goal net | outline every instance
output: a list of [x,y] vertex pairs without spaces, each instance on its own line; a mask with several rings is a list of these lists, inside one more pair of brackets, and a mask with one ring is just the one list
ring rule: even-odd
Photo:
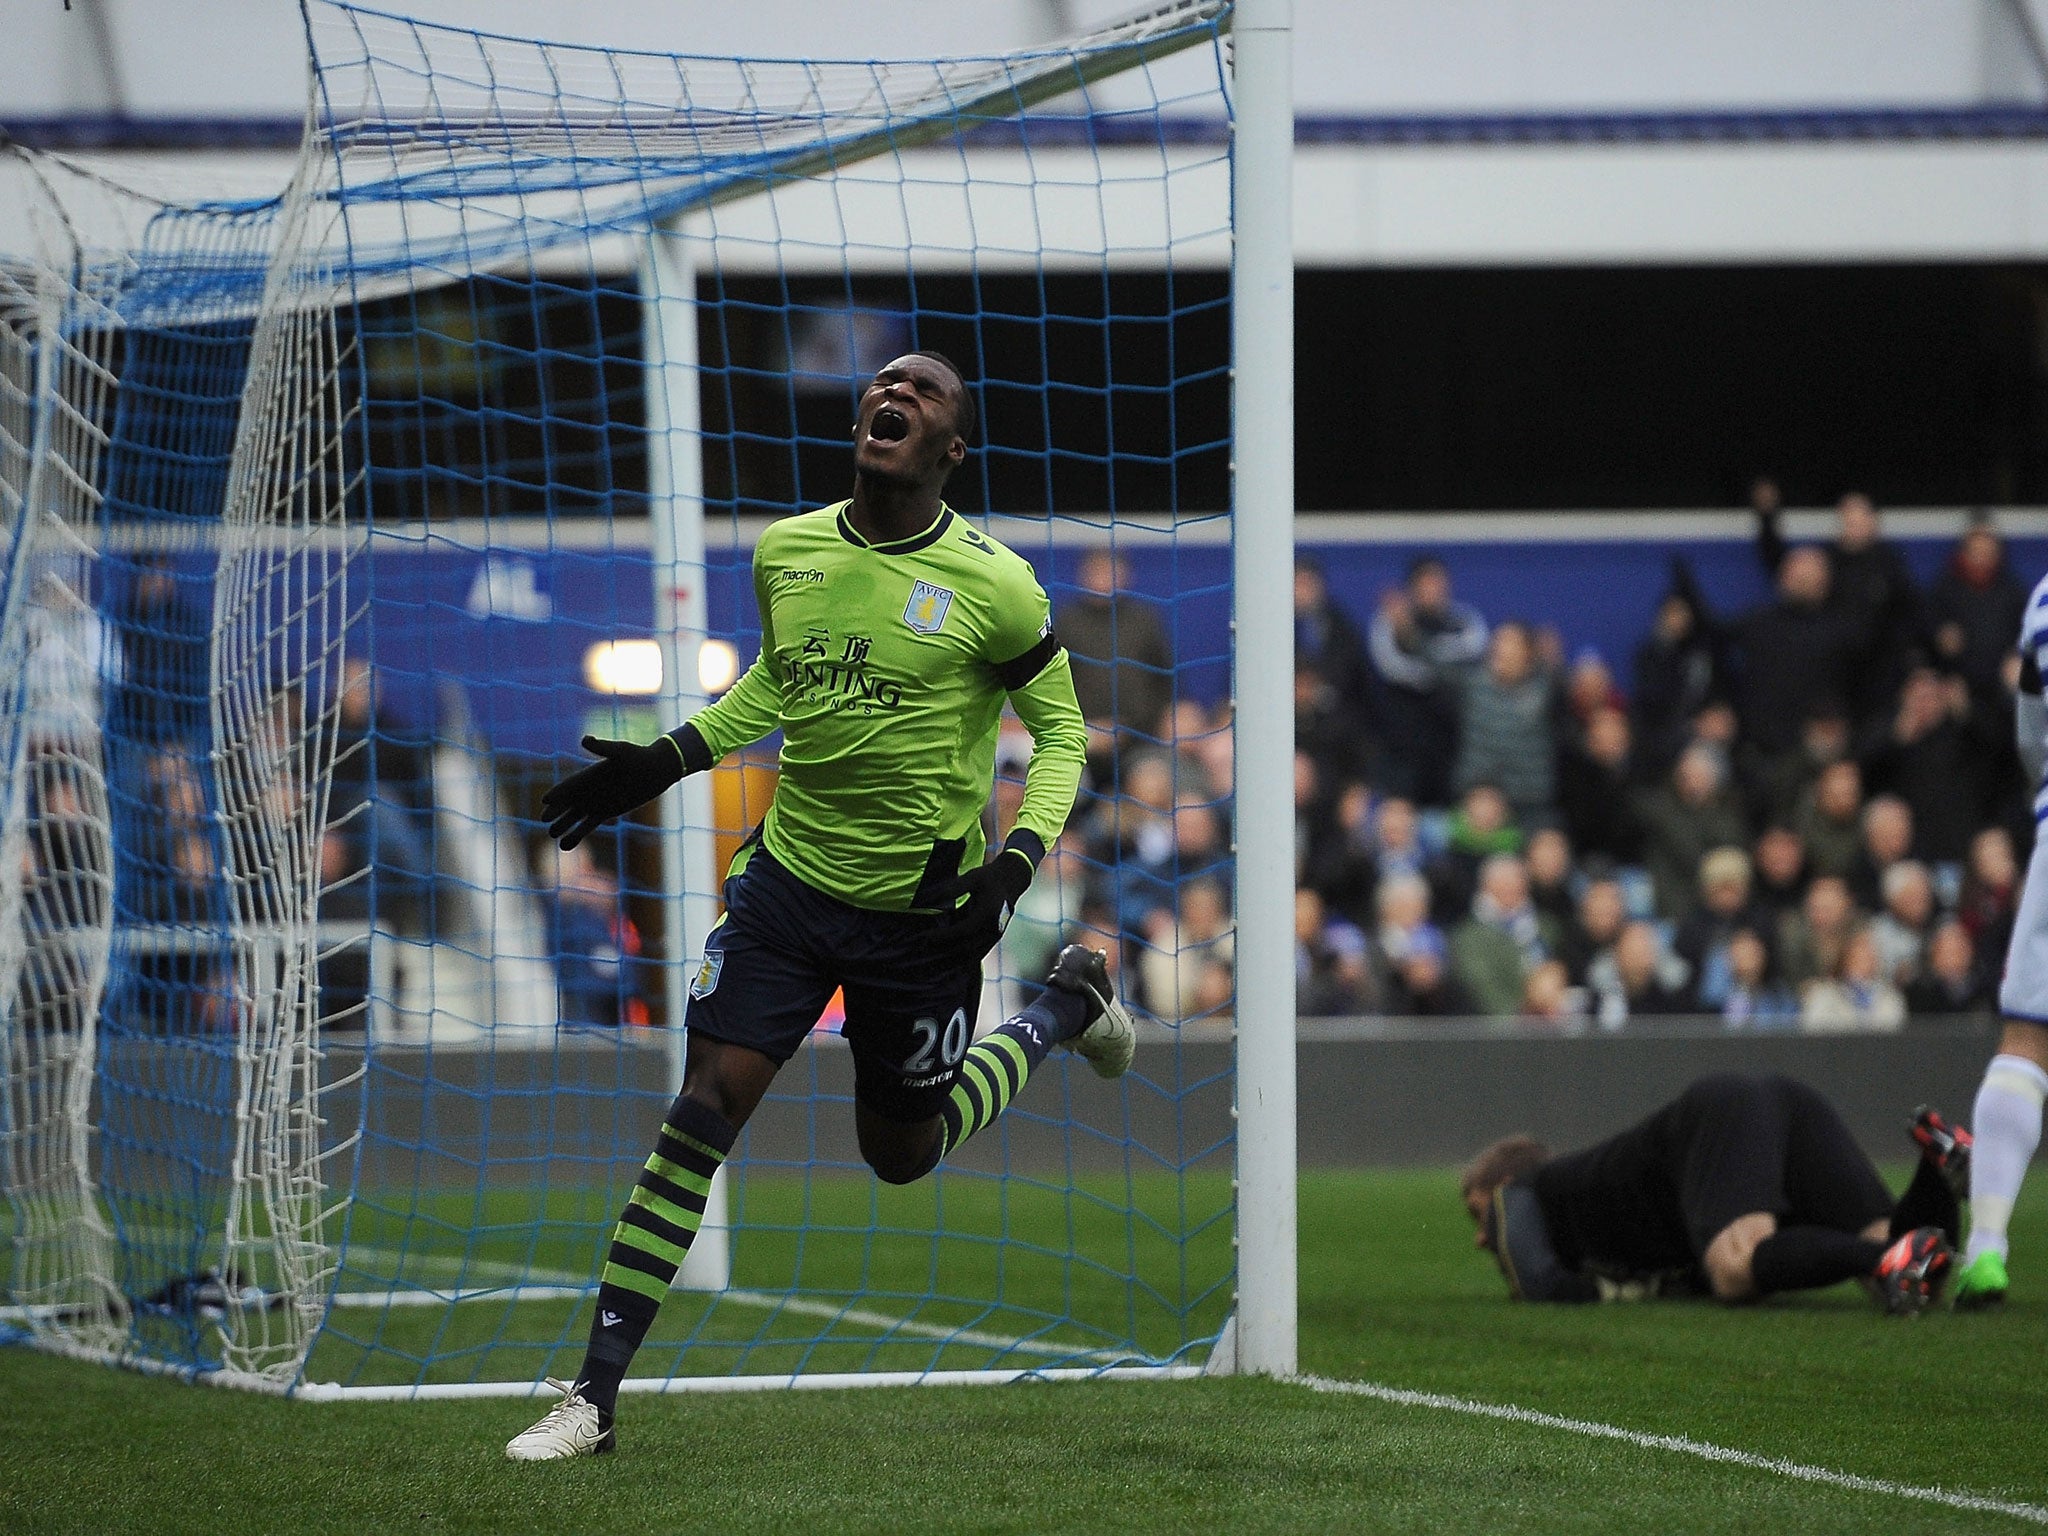
[[[8,1237],[0,1327],[41,1346],[314,1396],[522,1391],[575,1369],[611,1225],[679,1080],[687,986],[732,852],[775,794],[772,739],[567,855],[548,844],[537,803],[589,734],[651,739],[725,688],[759,648],[750,552],[767,521],[847,494],[854,397],[875,367],[916,347],[959,360],[983,424],[948,501],[1034,564],[1071,651],[1096,750],[1073,821],[987,970],[985,1030],[1075,937],[1112,951],[1144,1026],[1135,1072],[1108,1085],[1056,1055],[999,1123],[917,1186],[880,1186],[854,1150],[850,1059],[830,1008],[744,1134],[628,1388],[1194,1370],[1218,1363],[1233,1296],[1230,167],[1221,0],[1181,0],[1061,47],[991,58],[876,63],[723,60],[547,45],[307,0],[313,103],[297,171],[281,196],[137,186],[116,171],[15,152],[0,187],[22,214],[0,255],[0,1212]],[[1028,737],[1005,734],[988,822],[998,836],[1019,802]]]

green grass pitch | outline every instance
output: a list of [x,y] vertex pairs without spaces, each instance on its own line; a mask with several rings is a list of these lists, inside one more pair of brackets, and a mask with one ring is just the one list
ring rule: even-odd
[[[311,1405],[210,1390],[4,1349],[0,1385],[9,1409],[0,1443],[0,1531],[443,1532],[728,1532],[1160,1530],[1500,1532],[1967,1531],[2025,1528],[2018,1519],[1830,1486],[1566,1431],[1245,1380],[626,1398],[619,1456],[569,1465],[515,1466],[500,1460],[501,1443],[535,1414],[526,1400]],[[1512,1306],[1470,1238],[1447,1171],[1306,1174],[1301,1188],[1301,1350],[1303,1371],[1534,1409],[1900,1483],[2048,1504],[2048,1196],[2038,1178],[2015,1222],[2015,1299],[1998,1314],[1886,1320],[1852,1287],[1740,1311],[1684,1302],[1571,1310]]]

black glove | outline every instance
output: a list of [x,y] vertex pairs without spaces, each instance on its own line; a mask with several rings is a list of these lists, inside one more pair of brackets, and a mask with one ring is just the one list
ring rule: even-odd
[[1567,1268],[1553,1246],[1538,1196],[1527,1184],[1511,1183],[1496,1188],[1489,1212],[1488,1233],[1495,1257],[1515,1299],[1540,1302],[1583,1303],[1601,1300],[1600,1286],[1591,1274]]
[[[694,726],[686,725],[648,745],[584,736],[581,745],[600,759],[550,788],[541,799],[542,816],[549,822],[549,834],[565,850],[573,849],[603,824],[631,812],[664,792],[688,773],[709,766],[709,754]],[[705,759],[700,763],[690,761],[693,755]]]
[[985,955],[999,942],[1018,901],[1029,886],[1036,872],[1035,848],[1042,853],[1043,845],[1035,835],[1021,829],[1014,831],[995,860],[959,875],[944,894],[949,903],[964,895],[968,899],[950,911],[934,936],[934,945],[960,967],[978,966]]

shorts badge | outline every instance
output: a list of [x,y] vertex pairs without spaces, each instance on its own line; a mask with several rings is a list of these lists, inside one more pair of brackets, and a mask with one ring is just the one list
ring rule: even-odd
[[914,585],[903,615],[903,621],[911,630],[922,635],[933,635],[941,629],[954,597],[954,591],[918,579]]
[[689,996],[694,999],[702,999],[715,991],[721,975],[724,958],[723,950],[707,950],[696,974],[689,987]]

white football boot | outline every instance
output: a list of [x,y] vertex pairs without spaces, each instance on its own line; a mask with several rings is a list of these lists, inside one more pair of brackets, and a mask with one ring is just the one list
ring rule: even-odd
[[1109,1080],[1123,1076],[1132,1064],[1136,1044],[1135,1025],[1129,1013],[1118,1003],[1108,974],[1106,955],[1078,943],[1062,947],[1047,983],[1050,988],[1084,997],[1091,1017],[1084,1031],[1065,1043],[1089,1062],[1098,1076]]
[[510,1460],[535,1461],[607,1454],[616,1449],[615,1429],[600,1425],[600,1412],[573,1384],[547,1377],[545,1384],[565,1394],[538,1422],[509,1441],[504,1452]]

